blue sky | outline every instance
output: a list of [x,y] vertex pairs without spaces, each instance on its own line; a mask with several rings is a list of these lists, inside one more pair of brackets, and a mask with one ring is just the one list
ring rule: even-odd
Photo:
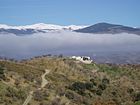
[[49,23],[63,25],[68,25],[72,24],[81,25],[81,24],[85,25],[94,24],[100,22],[106,22],[125,25],[132,26],[140,27],[140,0],[0,0],[0,24],[17,25],[22,25],[38,23],[42,22],[43,23]]

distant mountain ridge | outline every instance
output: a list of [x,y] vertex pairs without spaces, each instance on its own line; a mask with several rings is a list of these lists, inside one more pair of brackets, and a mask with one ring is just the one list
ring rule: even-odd
[[100,34],[115,34],[122,33],[135,34],[140,35],[140,28],[135,28],[126,26],[113,24],[105,23],[99,23],[94,25],[81,29],[75,30],[75,32],[87,33]]
[[30,25],[20,26],[11,26],[3,24],[0,24],[0,33],[10,33],[18,35],[31,34],[37,33],[39,32],[43,33],[50,32],[55,32],[65,30],[69,30],[71,31],[87,27],[87,26],[82,25],[80,26],[74,25],[64,26],[51,24],[39,23],[37,24]]
[[113,24],[107,23],[98,23],[90,26],[80,25],[81,26],[74,25],[64,26],[51,24],[39,23],[37,24],[21,26],[11,26],[3,24],[0,24],[0,33],[5,34],[9,33],[19,35],[19,36],[31,34],[38,33],[56,32],[64,31],[66,30],[71,31],[84,33],[101,34],[115,34],[124,33],[140,35],[140,28],[136,28],[120,25]]

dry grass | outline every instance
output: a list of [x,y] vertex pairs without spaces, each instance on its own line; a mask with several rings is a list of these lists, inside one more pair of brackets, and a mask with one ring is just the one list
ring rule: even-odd
[[[33,59],[20,62],[4,61],[0,61],[0,65],[2,65],[5,69],[6,76],[16,80],[20,80],[12,85],[11,84],[11,87],[17,90],[14,92],[18,92],[20,89],[24,90],[23,93],[28,93],[28,91],[32,89],[36,89],[38,87],[41,80],[40,79],[41,74],[44,72],[44,69],[49,69],[50,73],[46,76],[46,78],[49,82],[45,88],[41,90],[36,91],[34,95],[34,97],[30,104],[31,105],[65,105],[69,103],[69,105],[132,105],[137,102],[136,101],[136,96],[140,90],[140,65],[119,65],[97,64],[94,63],[90,64],[85,64],[76,62],[73,60],[67,58],[49,57],[42,57],[38,58]],[[0,95],[5,94],[6,91],[5,88],[10,86],[1,82],[0,83]],[[14,103],[8,104],[11,105],[16,105],[17,103],[12,102]],[[8,101],[7,96],[3,96],[5,97],[4,99]],[[11,101],[15,99],[12,97],[10,97]],[[105,80],[110,82],[104,82]],[[19,100],[19,103],[23,101]]]

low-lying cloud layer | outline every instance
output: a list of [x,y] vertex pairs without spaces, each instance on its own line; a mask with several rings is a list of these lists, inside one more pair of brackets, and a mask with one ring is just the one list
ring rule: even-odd
[[85,53],[104,52],[118,51],[120,52],[127,51],[129,52],[140,51],[139,44],[140,46],[140,36],[131,34],[125,34],[127,33],[121,34],[117,34],[113,35],[109,34],[92,34],[78,33],[74,32],[64,31],[65,32],[49,33],[42,33],[30,35],[21,36],[17,36],[13,34],[0,34],[0,56],[3,56],[15,58],[24,58],[33,56],[38,55],[46,54],[50,53],[55,54],[60,54],[60,53],[68,55],[76,55],[84,53],[85,55]]

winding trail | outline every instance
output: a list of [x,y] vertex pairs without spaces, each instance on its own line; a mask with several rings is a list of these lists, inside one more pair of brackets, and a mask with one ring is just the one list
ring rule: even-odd
[[45,69],[45,73],[41,76],[42,79],[41,88],[45,87],[48,83],[48,82],[45,77],[50,71],[51,70]]
[[[48,73],[49,75],[50,70],[46,69],[45,68],[45,73],[41,76],[42,80],[41,87],[36,90],[40,90],[45,87],[48,83],[48,82],[45,77]],[[29,94],[26,99],[22,105],[28,105],[28,104],[31,100],[33,96],[34,91],[30,91]]]
[[24,105],[28,105],[28,104],[32,98],[33,96],[33,91],[31,91],[26,99],[23,104]]

